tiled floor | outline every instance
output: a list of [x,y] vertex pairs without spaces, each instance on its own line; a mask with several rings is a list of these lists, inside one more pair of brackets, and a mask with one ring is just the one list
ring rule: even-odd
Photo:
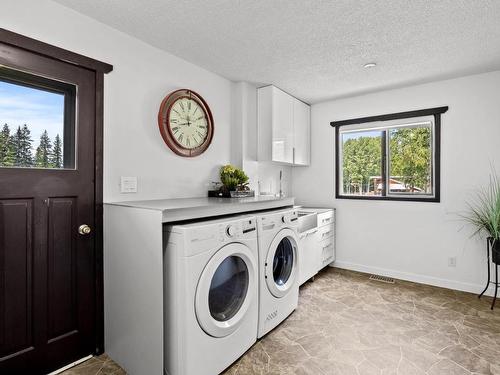
[[98,357],[94,357],[85,362],[62,373],[62,375],[126,375],[126,372],[119,366],[114,362],[105,354]]
[[[328,268],[313,281],[301,288],[299,307],[285,322],[257,343],[223,375],[277,374],[312,375],[404,375],[435,374],[452,375],[483,374],[500,375],[500,304],[493,313],[489,308],[490,298],[478,300],[476,295],[399,281],[395,285],[368,280],[368,275]],[[112,363],[105,360],[103,365],[87,366],[86,370],[81,366],[64,374],[69,375],[123,374],[120,369],[109,371],[104,369]]]

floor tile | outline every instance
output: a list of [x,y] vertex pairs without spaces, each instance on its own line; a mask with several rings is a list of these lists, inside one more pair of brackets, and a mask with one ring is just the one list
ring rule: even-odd
[[[447,375],[500,374],[500,308],[490,311],[491,298],[478,299],[477,295],[396,280],[395,284],[386,284],[369,280],[369,275],[327,267],[311,282],[306,283],[300,290],[299,307],[287,320],[260,340],[227,370],[223,375]],[[124,375],[125,371],[104,354],[63,373],[65,375]]]

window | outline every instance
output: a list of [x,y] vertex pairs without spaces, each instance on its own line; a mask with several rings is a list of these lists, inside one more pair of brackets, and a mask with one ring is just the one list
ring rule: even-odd
[[369,199],[427,201],[439,202],[440,196],[439,186],[440,158],[440,114],[446,112],[447,107],[437,108],[341,121],[331,123],[336,129],[336,197],[350,199]]
[[0,67],[0,167],[61,169],[66,168],[75,169],[75,135],[74,123],[76,87],[69,84],[22,72],[4,67]]

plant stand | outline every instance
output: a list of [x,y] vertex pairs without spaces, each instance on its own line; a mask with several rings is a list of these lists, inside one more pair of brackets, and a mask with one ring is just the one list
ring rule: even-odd
[[[493,263],[495,267],[495,282],[491,281],[490,261],[490,247],[491,241],[488,237],[487,241],[487,268],[488,280],[486,285],[484,289],[478,297],[479,298],[481,298],[491,284],[495,285],[495,289],[493,301],[491,306],[491,310],[493,310],[495,305],[498,290],[499,286],[498,277],[498,270],[499,264],[497,263]],[[492,253],[494,249],[491,249]]]

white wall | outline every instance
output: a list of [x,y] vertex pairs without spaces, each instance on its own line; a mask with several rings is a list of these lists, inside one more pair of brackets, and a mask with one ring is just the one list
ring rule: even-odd
[[[112,64],[114,71],[105,77],[104,122],[104,201],[205,196],[209,181],[218,180],[218,167],[230,161],[231,104],[231,81],[151,46],[60,5],[46,0],[1,0],[0,27]],[[191,88],[203,96],[211,107],[215,123],[215,132],[212,144],[204,154],[195,158],[183,158],[175,155],[164,143],[159,133],[157,122],[158,108],[165,95],[178,88]],[[120,194],[119,189],[120,176],[138,176],[138,194]]]
[[[482,289],[486,278],[484,242],[470,237],[471,228],[464,228],[456,213],[466,210],[465,202],[475,188],[487,183],[492,162],[500,172],[500,71],[486,74],[472,76],[317,104],[312,106],[312,162],[309,168],[297,168],[293,170],[293,191],[299,203],[320,206],[332,206],[337,208],[337,266],[476,292]],[[441,203],[371,201],[334,199],[334,129],[329,126],[330,121],[434,107],[448,105],[450,110],[442,116],[441,171]],[[448,257],[458,258],[456,268],[448,267]]]

